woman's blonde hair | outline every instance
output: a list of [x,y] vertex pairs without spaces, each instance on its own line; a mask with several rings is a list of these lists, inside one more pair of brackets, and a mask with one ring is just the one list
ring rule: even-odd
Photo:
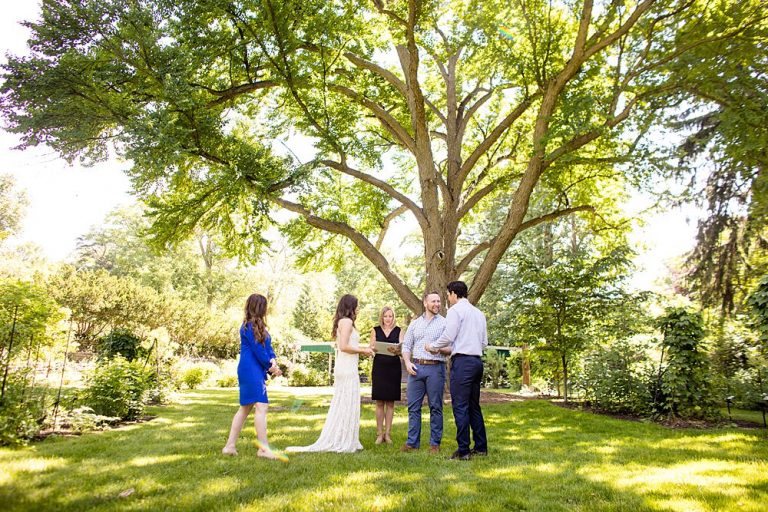
[[383,327],[383,318],[384,314],[388,311],[392,311],[394,323],[396,323],[396,315],[393,309],[394,308],[388,307],[390,306],[386,306],[381,309],[379,319],[379,325]]

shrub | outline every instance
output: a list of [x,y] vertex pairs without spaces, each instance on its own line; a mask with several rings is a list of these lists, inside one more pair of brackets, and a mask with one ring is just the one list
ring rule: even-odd
[[46,417],[47,408],[50,404],[45,388],[39,387],[28,387],[25,372],[15,372],[10,374],[6,383],[6,389],[2,404],[0,404],[0,445],[22,445],[39,433]]
[[320,386],[327,385],[329,382],[327,375],[310,368],[297,364],[292,367],[288,376],[288,385],[296,387],[309,386]]
[[239,385],[238,377],[235,375],[227,375],[219,378],[216,383],[218,387],[226,388],[235,387]]
[[133,361],[139,358],[146,357],[147,351],[141,346],[142,340],[130,331],[126,329],[122,329],[118,328],[111,331],[108,335],[101,338],[97,345],[97,351],[99,359],[110,359],[118,355],[122,356],[129,361]]
[[509,380],[507,375],[506,360],[508,359],[497,351],[493,350],[487,352],[484,356],[484,366],[483,387],[490,388],[504,388],[509,387]]
[[209,369],[199,366],[194,366],[184,371],[181,381],[190,389],[195,389],[206,380],[210,373]]
[[719,416],[712,385],[712,374],[707,356],[702,349],[702,340],[704,336],[703,320],[700,314],[689,312],[681,308],[675,308],[667,311],[658,321],[664,337],[662,345],[666,352],[667,364],[662,370],[654,388],[654,409],[657,414],[688,418],[710,418]]
[[121,356],[117,356],[111,360],[96,367],[86,380],[86,386],[80,395],[80,403],[91,408],[98,415],[118,417],[122,419],[134,419],[140,416],[144,411],[146,394],[150,386],[150,376],[137,361],[130,362]]
[[761,366],[758,361],[754,361],[754,366],[749,368],[738,371],[728,382],[728,389],[722,398],[721,402],[724,402],[726,396],[733,396],[733,402],[736,407],[749,410],[760,410],[764,392],[761,386],[768,375],[768,364],[764,363]]
[[584,360],[584,368],[580,379],[574,383],[583,393],[586,400],[599,409],[611,412],[624,412],[634,414],[646,414],[650,412],[652,398],[649,389],[649,374],[650,362],[644,345],[623,340],[617,342],[609,348],[597,350],[587,355]]

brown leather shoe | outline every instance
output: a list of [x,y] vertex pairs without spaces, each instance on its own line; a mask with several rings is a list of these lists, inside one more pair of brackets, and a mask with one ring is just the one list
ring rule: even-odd
[[401,453],[402,452],[409,452],[416,451],[419,449],[406,444],[400,448]]
[[440,445],[431,445],[430,448],[429,452],[435,454],[440,452]]

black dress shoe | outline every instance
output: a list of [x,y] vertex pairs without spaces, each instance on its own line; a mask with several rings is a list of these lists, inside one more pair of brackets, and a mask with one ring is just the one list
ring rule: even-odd
[[467,461],[471,459],[471,455],[469,453],[465,454],[462,455],[457,449],[449,458],[449,460],[458,460]]
[[474,457],[475,456],[479,456],[484,457],[488,455],[488,452],[486,451],[479,451],[473,448],[473,449],[470,450],[470,455]]

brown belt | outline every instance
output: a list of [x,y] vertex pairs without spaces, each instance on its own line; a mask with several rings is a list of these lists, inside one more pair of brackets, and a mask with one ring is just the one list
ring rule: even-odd
[[432,365],[441,364],[445,362],[441,360],[435,360],[419,359],[415,358],[411,361],[416,364],[428,365]]

